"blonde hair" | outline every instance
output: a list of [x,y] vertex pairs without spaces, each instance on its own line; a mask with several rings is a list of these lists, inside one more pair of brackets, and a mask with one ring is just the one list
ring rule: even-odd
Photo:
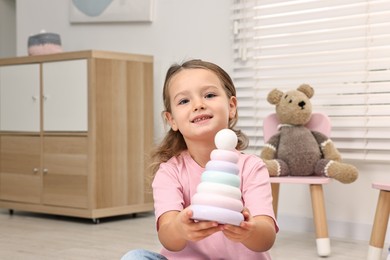
[[[163,90],[163,96],[164,110],[162,115],[166,112],[171,113],[171,107],[169,93],[169,85],[172,78],[181,71],[187,69],[205,69],[214,72],[220,80],[228,97],[236,96],[236,90],[231,78],[222,68],[215,64],[197,59],[189,60],[181,64],[173,64],[168,70],[166,74]],[[180,131],[174,131],[170,129],[165,136],[161,143],[152,151],[151,156],[152,161],[150,165],[152,176],[153,177],[157,171],[160,164],[167,161],[174,156],[178,156],[183,151],[187,149],[187,147],[183,137]],[[238,113],[236,113],[233,119],[229,119],[228,128],[234,131],[237,135],[238,139],[237,150],[244,150],[248,145],[248,137],[240,130],[233,129],[237,122],[238,118]]]

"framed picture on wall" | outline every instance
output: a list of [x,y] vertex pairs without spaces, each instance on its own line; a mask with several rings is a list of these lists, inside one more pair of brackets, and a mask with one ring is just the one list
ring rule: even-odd
[[114,22],[152,22],[154,6],[154,0],[69,0],[70,6],[70,23],[91,23]]

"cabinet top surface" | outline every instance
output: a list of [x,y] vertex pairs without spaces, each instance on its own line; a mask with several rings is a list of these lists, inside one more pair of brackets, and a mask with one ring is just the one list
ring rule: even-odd
[[107,59],[123,60],[132,61],[137,61],[151,63],[153,62],[153,56],[148,55],[134,54],[118,52],[107,51],[93,50],[85,50],[83,51],[65,52],[45,55],[25,56],[6,58],[0,59],[0,66],[3,65],[21,64],[30,63],[35,63],[52,61],[56,61],[78,59],[98,58]]

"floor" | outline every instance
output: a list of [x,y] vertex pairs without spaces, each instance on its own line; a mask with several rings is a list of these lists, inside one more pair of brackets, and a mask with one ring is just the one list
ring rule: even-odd
[[[38,214],[16,211],[11,216],[8,210],[0,209],[0,259],[27,259],[31,260],[58,259],[84,260],[89,259],[119,259],[127,250],[141,248],[158,251],[160,246],[154,227],[154,217],[152,213],[143,213],[136,216],[125,216],[101,219],[99,224],[94,224],[91,220],[67,217]],[[314,234],[295,233],[280,231],[275,244],[271,251],[272,260],[283,260],[292,259],[307,260],[324,259],[316,256]],[[345,260],[353,260],[366,259],[367,241],[359,241],[331,239],[332,255],[326,259]],[[383,252],[383,259],[386,259],[385,252]]]

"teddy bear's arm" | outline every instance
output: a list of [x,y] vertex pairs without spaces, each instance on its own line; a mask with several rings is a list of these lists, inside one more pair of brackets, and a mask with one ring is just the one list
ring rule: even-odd
[[335,146],[332,140],[328,137],[321,133],[316,131],[312,131],[312,133],[316,140],[319,145],[325,159],[328,159],[341,162],[341,156],[338,150]]
[[276,154],[277,148],[279,143],[280,133],[276,133],[278,134],[273,135],[266,144],[265,144],[260,156],[262,159],[267,160],[271,160],[276,158]]

